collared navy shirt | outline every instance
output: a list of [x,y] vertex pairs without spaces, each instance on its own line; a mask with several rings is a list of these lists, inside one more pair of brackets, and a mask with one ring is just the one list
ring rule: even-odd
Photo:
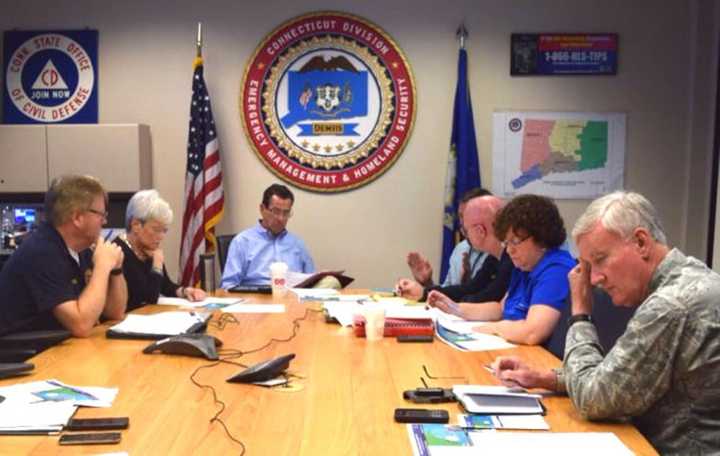
[[235,236],[230,245],[220,287],[225,289],[240,285],[266,285],[270,283],[269,265],[273,262],[283,262],[287,264],[289,271],[307,273],[315,273],[315,267],[312,259],[301,239],[285,230],[275,236],[258,222],[254,227],[248,229]]
[[0,334],[21,331],[47,329],[57,329],[62,327],[52,313],[55,307],[64,302],[78,299],[86,284],[85,276],[92,268],[92,253],[88,248],[79,254],[79,264],[71,255],[64,241],[56,229],[48,223],[44,223],[39,226],[37,231],[30,235],[12,255],[8,260],[0,273]]

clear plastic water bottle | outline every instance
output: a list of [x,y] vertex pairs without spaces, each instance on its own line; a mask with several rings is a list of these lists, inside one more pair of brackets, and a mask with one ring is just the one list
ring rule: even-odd
[[14,217],[12,207],[5,205],[2,208],[2,218],[1,223],[0,230],[2,234],[2,248],[6,249],[10,247],[12,243],[12,239],[14,234]]

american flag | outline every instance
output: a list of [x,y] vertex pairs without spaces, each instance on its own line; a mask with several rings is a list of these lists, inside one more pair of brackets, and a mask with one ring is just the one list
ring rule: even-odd
[[180,265],[181,285],[186,286],[198,285],[200,276],[199,256],[207,251],[214,252],[217,245],[213,227],[220,221],[223,214],[224,202],[219,146],[212,113],[210,100],[203,75],[203,59],[199,57],[195,59],[190,112],[185,189],[185,209],[183,217],[181,246],[180,251]]

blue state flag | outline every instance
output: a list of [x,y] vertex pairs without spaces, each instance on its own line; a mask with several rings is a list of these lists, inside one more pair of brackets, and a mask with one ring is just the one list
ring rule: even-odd
[[445,187],[445,203],[443,221],[443,240],[440,278],[443,283],[449,268],[449,259],[456,243],[460,237],[460,227],[457,213],[460,200],[465,192],[481,185],[474,122],[467,73],[467,54],[464,48],[459,49],[458,74],[454,104],[452,132]]
[[[368,103],[367,96],[367,72],[335,71],[313,71],[301,72],[293,71],[288,73],[288,113],[281,118],[281,122],[284,128],[290,128],[297,123],[301,129],[301,136],[312,135],[311,124],[300,124],[299,122],[310,120],[323,121],[336,121],[356,117],[366,116]],[[343,132],[339,135],[359,135],[353,130],[358,124],[345,124]]]

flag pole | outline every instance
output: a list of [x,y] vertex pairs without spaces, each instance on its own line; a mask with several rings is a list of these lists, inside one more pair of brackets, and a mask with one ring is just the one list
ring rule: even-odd
[[202,55],[202,47],[203,43],[202,34],[202,23],[198,22],[197,34],[196,45],[196,57],[201,59]]
[[464,25],[464,23],[461,23],[457,30],[456,35],[459,41],[460,49],[465,49],[465,41],[468,36],[468,33]]
[[[458,79],[456,84],[451,137],[445,186],[445,205],[443,213],[443,234],[440,279],[441,283],[445,281],[450,270],[449,261],[459,239],[459,227],[457,214],[460,200],[467,191],[481,185],[476,137],[475,133],[471,99],[468,85],[467,64],[467,53],[465,48],[468,32],[462,22],[457,29],[456,36],[459,45],[458,56]],[[454,271],[451,279],[452,283],[459,283],[461,278]]]

